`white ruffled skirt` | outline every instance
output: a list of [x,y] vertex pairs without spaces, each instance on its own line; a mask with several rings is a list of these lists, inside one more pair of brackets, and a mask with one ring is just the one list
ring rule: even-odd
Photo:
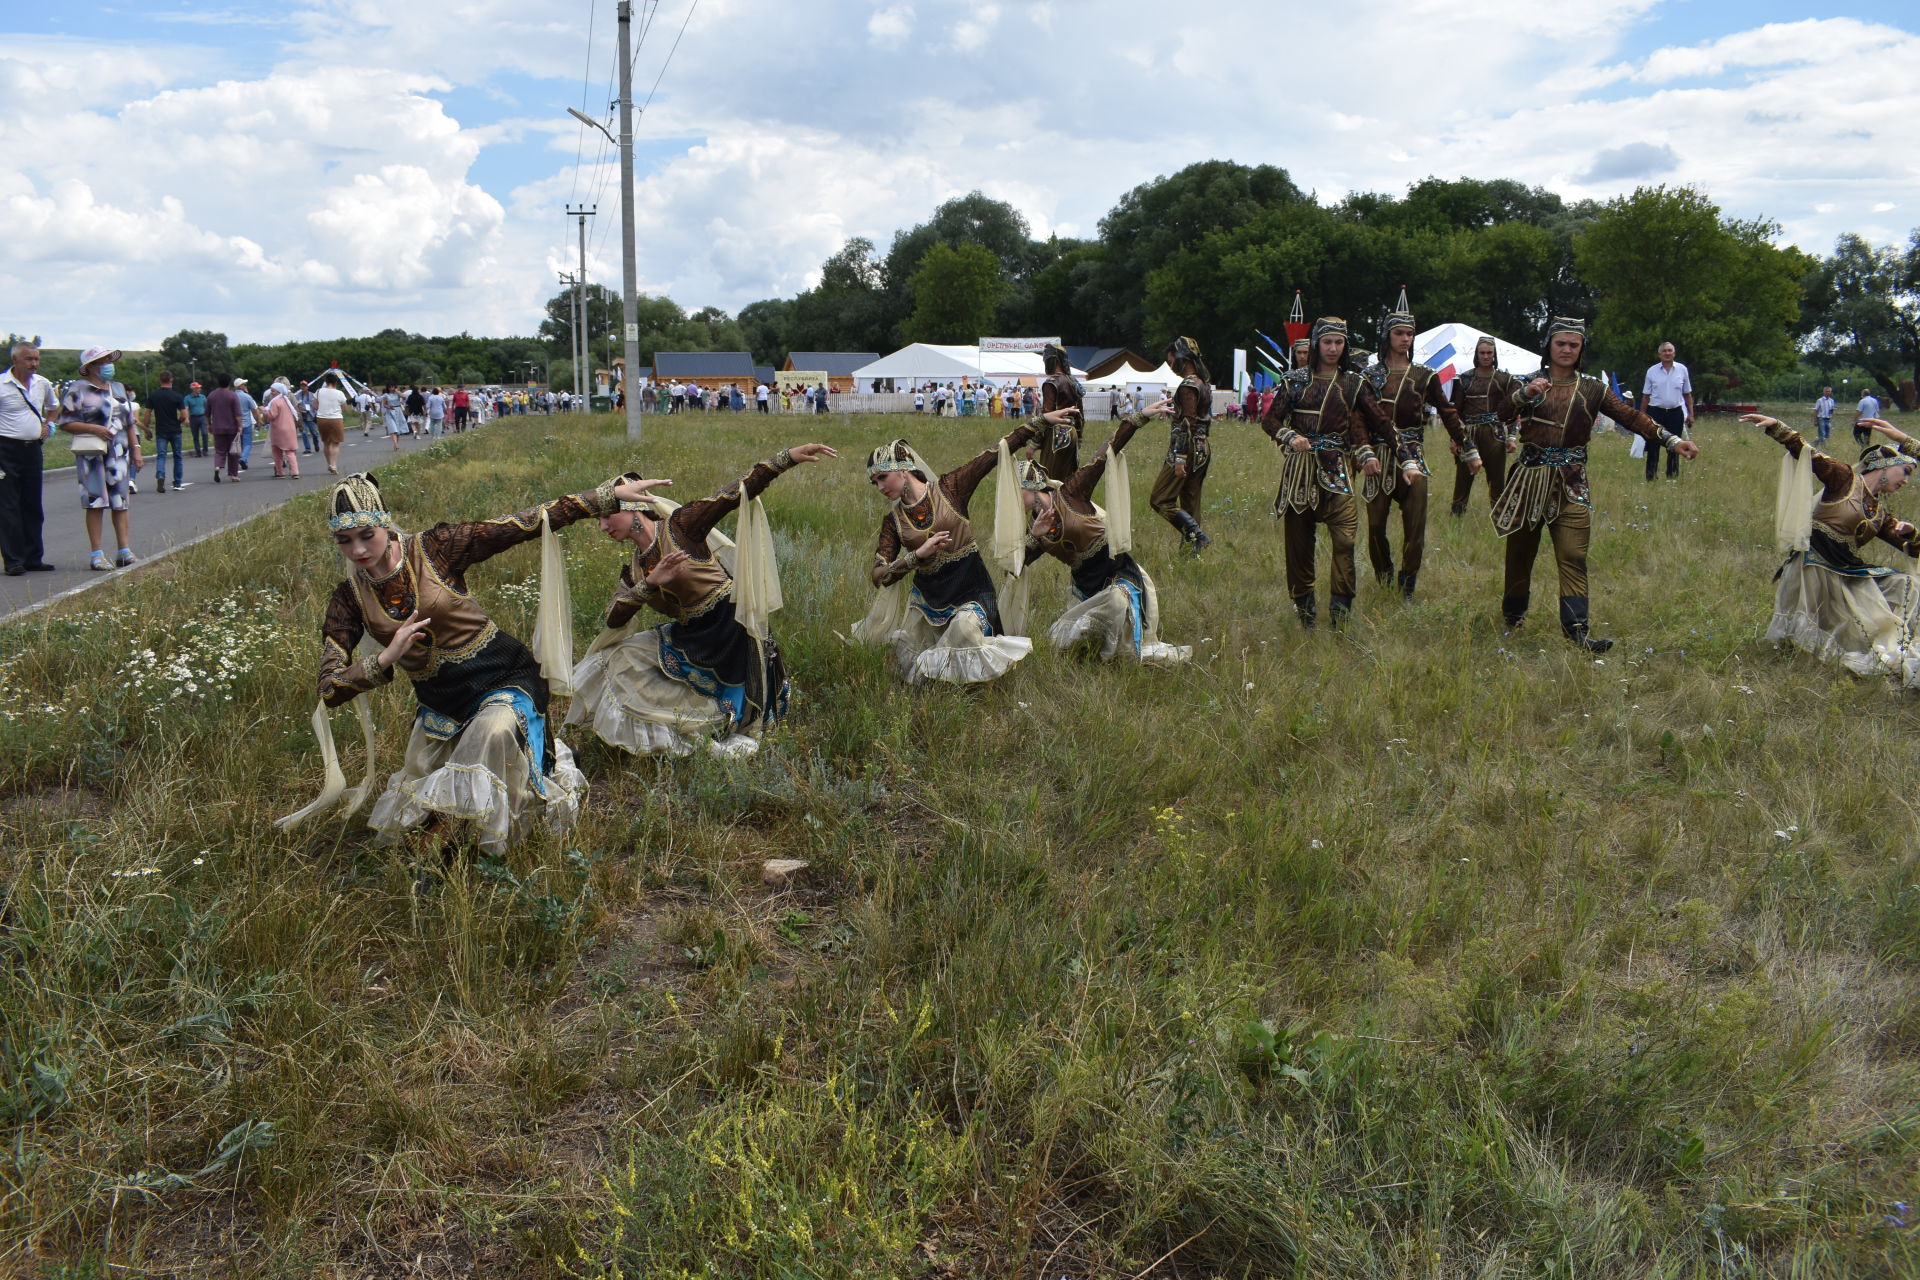
[[574,823],[588,782],[575,766],[570,748],[554,736],[554,772],[542,780],[544,797],[533,781],[538,766],[522,743],[519,716],[509,703],[483,704],[454,739],[436,739],[417,719],[400,769],[391,775],[386,789],[373,806],[368,822],[390,844],[434,814],[473,823],[480,848],[497,856],[523,837],[536,819],[557,832]]
[[1031,652],[1032,642],[1026,637],[988,635],[984,610],[972,603],[957,607],[943,626],[932,623],[919,608],[910,608],[901,627],[888,638],[904,678],[910,685],[938,681],[961,684],[985,683],[998,677]]
[[1074,602],[1055,620],[1048,635],[1054,647],[1067,651],[1083,645],[1097,649],[1100,659],[1110,661],[1120,657],[1135,658],[1144,664],[1173,665],[1191,660],[1192,646],[1178,646],[1161,642],[1157,633],[1157,609],[1150,602],[1153,598],[1151,580],[1140,570],[1146,585],[1144,590],[1121,578],[1106,588]]
[[1920,686],[1920,653],[1915,644],[1916,615],[1920,615],[1920,588],[1912,576],[1898,572],[1874,576],[1841,573],[1808,560],[1804,553],[1789,559],[1780,576],[1773,617],[1767,632],[1769,642],[1787,641],[1823,661],[1836,661],[1857,675],[1892,675],[1908,686]]
[[[662,668],[658,630],[637,631],[614,643],[592,649],[573,669],[575,693],[565,721],[570,725],[587,725],[608,744],[638,755],[690,755],[729,722],[716,700],[667,675]],[[762,726],[755,724],[749,733],[756,738]]]

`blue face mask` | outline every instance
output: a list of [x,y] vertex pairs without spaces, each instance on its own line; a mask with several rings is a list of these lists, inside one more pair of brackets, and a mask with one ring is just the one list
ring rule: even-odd
[[97,366],[97,373],[100,378],[107,380],[111,380],[115,371],[115,366],[111,361]]

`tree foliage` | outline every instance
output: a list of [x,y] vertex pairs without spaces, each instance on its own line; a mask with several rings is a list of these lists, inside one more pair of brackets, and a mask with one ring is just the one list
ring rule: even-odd
[[963,344],[975,342],[989,330],[1007,285],[1001,273],[1001,264],[988,249],[973,243],[954,247],[939,242],[924,254],[907,287],[914,300],[914,309],[905,329],[908,341]]
[[1818,366],[1833,373],[1851,365],[1860,368],[1905,409],[1916,408],[1915,382],[1920,380],[1920,230],[1914,231],[1905,246],[1876,249],[1854,233],[1840,236],[1832,256],[1819,262],[1807,275],[1804,323],[1811,331],[1810,349]]

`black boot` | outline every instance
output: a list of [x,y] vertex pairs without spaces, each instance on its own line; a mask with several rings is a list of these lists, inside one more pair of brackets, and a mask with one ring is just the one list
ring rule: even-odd
[[1518,630],[1523,623],[1529,606],[1530,594],[1504,596],[1501,604],[1502,614],[1506,627],[1510,630]]
[[1349,595],[1331,595],[1330,600],[1330,619],[1332,627],[1337,630],[1343,627],[1349,619],[1352,607],[1353,597]]
[[1391,586],[1395,580],[1395,573],[1393,564],[1390,559],[1383,568],[1376,568],[1376,584],[1384,587]]
[[1316,597],[1310,593],[1294,599],[1295,607],[1302,625],[1304,629],[1311,630],[1315,628],[1317,615]]
[[1464,515],[1467,509],[1467,504],[1463,502],[1456,502],[1451,504],[1450,510],[1450,514],[1455,517],[1460,517]]
[[1418,575],[1417,571],[1401,571],[1398,581],[1404,598],[1410,604],[1414,599]]
[[1193,516],[1184,510],[1176,509],[1167,515],[1169,520],[1180,533],[1187,550],[1196,555],[1212,541],[1202,530]]
[[1571,597],[1563,596],[1560,600],[1560,616],[1564,634],[1581,650],[1592,653],[1604,653],[1612,648],[1614,641],[1609,638],[1598,638],[1591,636],[1589,626],[1589,602],[1587,597]]

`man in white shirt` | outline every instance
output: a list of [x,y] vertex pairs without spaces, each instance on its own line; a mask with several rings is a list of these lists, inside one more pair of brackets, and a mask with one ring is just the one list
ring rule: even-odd
[[42,491],[42,445],[49,435],[58,404],[52,382],[37,373],[41,351],[33,342],[21,341],[11,346],[9,367],[0,377],[0,560],[8,577],[31,571],[50,571],[55,567],[44,561]]
[[1857,407],[1853,433],[1856,443],[1862,446],[1872,443],[1873,437],[1871,430],[1862,428],[1859,424],[1862,419],[1879,418],[1881,410],[1880,400],[1869,391],[1864,391]]
[[756,384],[755,395],[759,414],[770,414],[770,389],[765,383]]
[[[1643,383],[1642,409],[1661,426],[1683,439],[1687,438],[1694,419],[1693,392],[1687,367],[1675,359],[1675,346],[1670,342],[1663,342],[1658,349],[1658,362],[1647,370]],[[1665,453],[1667,458],[1666,473],[1668,480],[1677,479],[1680,457],[1672,450],[1646,450],[1645,479],[1650,482],[1654,481],[1659,465],[1659,454]]]
[[1822,387],[1821,395],[1814,405],[1813,410],[1816,421],[1817,443],[1824,444],[1830,436],[1832,416],[1838,406],[1832,395],[1832,387]]

